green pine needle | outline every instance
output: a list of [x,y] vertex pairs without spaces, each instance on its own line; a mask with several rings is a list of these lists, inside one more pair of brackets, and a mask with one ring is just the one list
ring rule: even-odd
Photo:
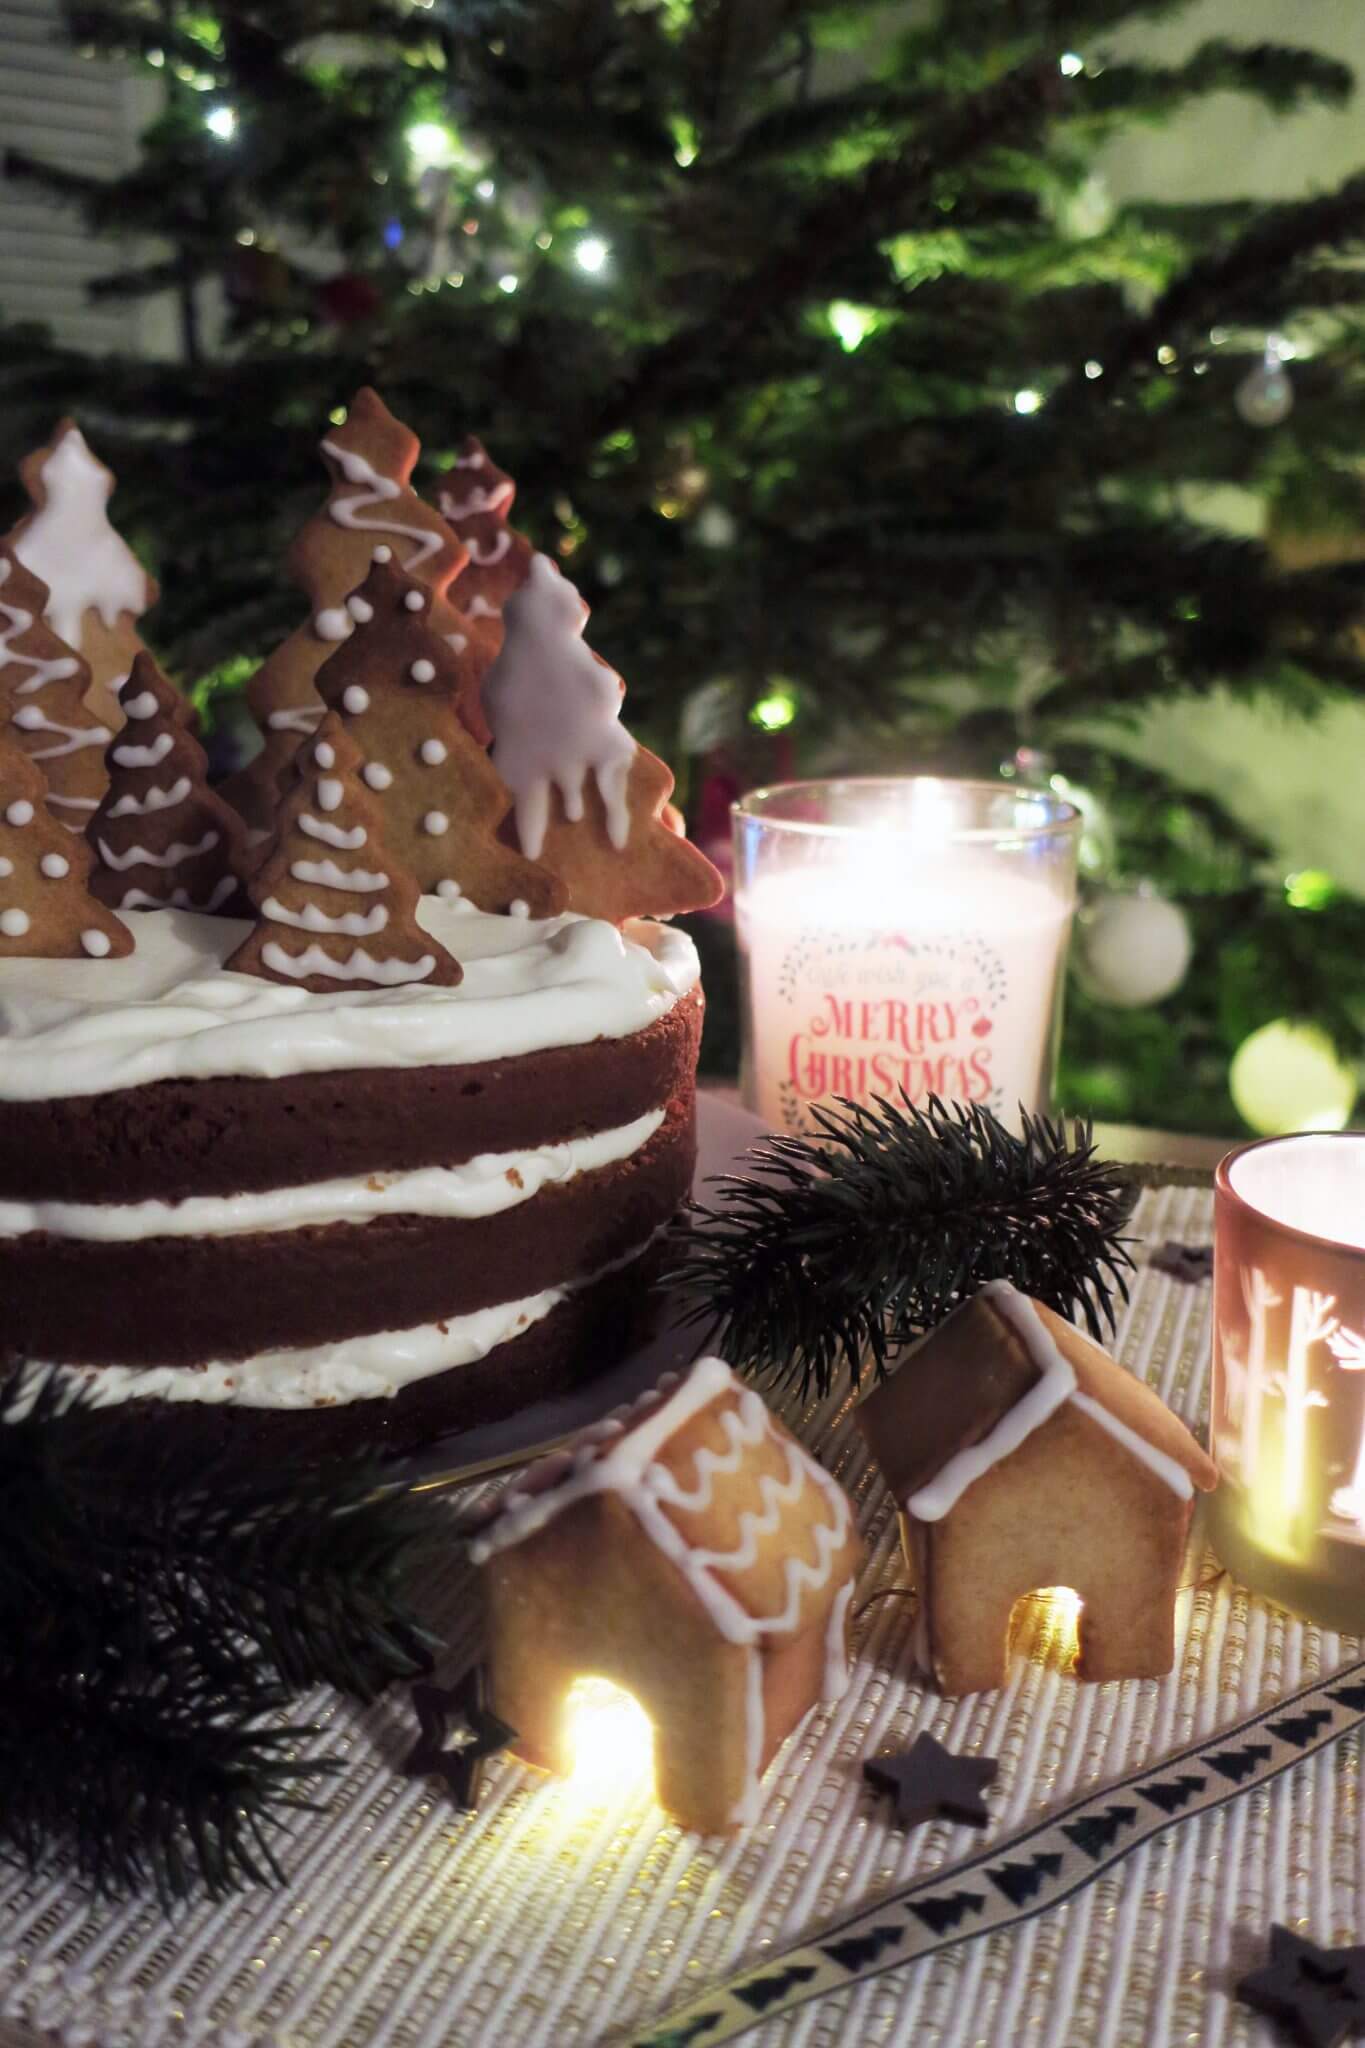
[[1097,1338],[1113,1327],[1113,1298],[1127,1299],[1125,1272],[1132,1264],[1121,1235],[1132,1195],[1117,1170],[1096,1160],[1089,1128],[1025,1115],[1019,1136],[982,1106],[948,1105],[933,1096],[922,1110],[903,1097],[866,1107],[841,1099],[839,1110],[814,1109],[815,1137],[767,1137],[750,1150],[750,1172],[720,1178],[716,1208],[694,1207],[667,1282],[687,1299],[686,1320],[708,1324],[712,1338],[737,1367],[767,1382],[827,1393],[841,1364],[856,1386],[866,1359],[880,1377],[891,1350],[934,1326],[989,1279],[1004,1279],[1066,1316],[1080,1315]]
[[367,1700],[392,1681],[427,1671],[436,1641],[412,1609],[408,1589],[417,1566],[450,1530],[440,1499],[394,1484],[374,1461],[269,1469],[234,1456],[186,1474],[181,1462],[153,1454],[129,1419],[98,1410],[18,1366],[0,1381],[0,1804],[0,1848],[31,1868],[68,1867],[100,1894],[152,1888],[165,1904],[204,1889],[212,1897],[283,1878],[272,1841],[299,1814],[317,1810],[312,1794],[341,1764],[314,1752],[320,1729],[290,1716],[301,1692],[325,1682]]

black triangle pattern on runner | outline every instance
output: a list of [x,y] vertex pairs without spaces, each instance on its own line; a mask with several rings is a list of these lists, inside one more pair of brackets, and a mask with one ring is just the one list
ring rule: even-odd
[[1137,1809],[1132,1806],[1116,1806],[1107,1807],[1102,1814],[1084,1817],[1074,1824],[1062,1827],[1063,1834],[1092,1859],[1096,1859],[1112,1847],[1122,1830],[1131,1825],[1137,1819]]
[[794,1987],[806,1982],[817,1974],[814,1965],[794,1965],[738,1989],[734,1995],[756,2012],[762,2013]]
[[823,1945],[821,1952],[847,1971],[856,1971],[866,1963],[874,1961],[884,1952],[897,1945],[903,1940],[905,1930],[899,1925],[882,1924],[872,1929],[866,1934]]
[[941,1933],[956,1927],[966,1915],[979,1913],[986,1902],[984,1895],[962,1891],[912,1904],[910,1911],[935,1933]]
[[[1145,1842],[1238,1800],[1365,1725],[1365,1658],[1326,1681],[1312,1680],[1293,1693],[1164,1757],[977,1851],[954,1868],[912,1881],[763,1964],[706,1990],[656,2023],[623,2038],[621,2048],[721,2048],[768,2019],[1002,1929],[1018,1926],[1073,1897]],[[886,1916],[899,1908],[907,1914],[900,1941]],[[1266,1739],[1286,1727],[1294,1733],[1276,1743]],[[990,1887],[981,1893],[965,1888],[970,1881]]]
[[1028,1863],[1011,1863],[988,1869],[985,1875],[1012,1904],[1021,1905],[1038,1894],[1046,1878],[1057,1876],[1061,1869],[1063,1860],[1060,1854],[1044,1853],[1032,1857]]
[[1177,1779],[1160,1782],[1141,1788],[1141,1796],[1164,1813],[1175,1814],[1188,1804],[1193,1796],[1204,1789],[1207,1782],[1205,1778],[1183,1773]]
[[1256,1770],[1258,1763],[1268,1760],[1272,1753],[1268,1745],[1248,1744],[1243,1749],[1222,1751],[1207,1758],[1208,1766],[1233,1783],[1242,1783]]
[[1281,1740],[1301,1748],[1311,1741],[1320,1729],[1331,1723],[1332,1715],[1330,1709],[1316,1709],[1304,1714],[1267,1724],[1267,1732]]

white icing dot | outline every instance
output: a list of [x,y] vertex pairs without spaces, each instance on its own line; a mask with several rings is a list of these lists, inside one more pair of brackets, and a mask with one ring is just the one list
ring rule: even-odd
[[383,763],[370,762],[363,769],[363,778],[369,787],[378,791],[384,790],[391,786],[393,779],[392,773]]
[[314,749],[314,757],[317,765],[324,769],[332,769],[335,765],[335,751],[329,742],[319,742]]
[[362,686],[352,685],[346,688],[343,694],[343,708],[355,716],[367,711],[371,703],[369,694]]
[[155,696],[149,691],[143,691],[128,699],[120,701],[122,708],[128,718],[139,720],[150,718],[156,714],[157,704]]
[[0,913],[0,933],[7,937],[20,937],[29,930],[30,921],[26,913],[21,909],[13,908]]
[[102,931],[93,928],[81,932],[81,942],[85,951],[93,957],[102,958],[108,955],[111,949],[111,942],[108,936]]
[[463,893],[460,884],[452,879],[442,879],[436,885],[435,892],[438,897],[451,901],[461,898]]
[[373,617],[373,607],[362,597],[358,595],[353,595],[347,599],[347,608],[351,615],[358,623],[363,624],[370,622]]
[[435,738],[430,738],[422,742],[420,750],[420,758],[426,765],[439,765],[448,758],[448,750],[443,742]]
[[407,609],[415,612],[424,609],[425,599],[422,593],[416,590],[410,590],[405,596],[404,602]]
[[13,863],[7,858],[0,857],[0,877],[9,877],[13,872]]
[[512,918],[529,919],[530,909],[528,902],[523,899],[513,899],[508,908],[508,913]]
[[21,828],[31,822],[34,816],[34,805],[24,798],[10,803],[5,812],[7,823]]
[[434,664],[428,659],[420,658],[411,664],[409,673],[413,680],[419,683],[428,683],[434,680],[436,672]]
[[381,543],[374,548],[372,555],[372,561],[380,563],[389,563],[392,559],[392,550],[388,545]]
[[317,800],[320,808],[327,813],[339,809],[343,796],[342,784],[334,779],[324,778],[317,783]]
[[44,876],[55,879],[64,877],[70,873],[70,862],[62,855],[55,853],[43,854],[40,864],[41,871]]
[[457,654],[463,652],[469,644],[467,636],[457,632],[453,631],[446,635],[448,643]]
[[314,628],[319,637],[327,641],[340,641],[348,638],[352,630],[352,620],[344,607],[333,607],[319,610],[314,619]]
[[438,810],[432,810],[425,814],[422,822],[424,831],[433,836],[439,836],[445,833],[449,828],[449,819],[446,814]]

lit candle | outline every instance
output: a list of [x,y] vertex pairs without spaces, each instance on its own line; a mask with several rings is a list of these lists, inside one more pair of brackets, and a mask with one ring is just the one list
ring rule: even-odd
[[1220,1467],[1220,1486],[1211,1503],[1210,1540],[1233,1574],[1270,1598],[1328,1626],[1355,1633],[1365,1630],[1365,1133],[1300,1135],[1264,1141],[1228,1155],[1217,1170],[1215,1198],[1215,1316],[1210,1448]]
[[769,1123],[790,1131],[809,1129],[812,1104],[905,1095],[921,1104],[931,1095],[987,1106],[1015,1125],[1019,1110],[1048,1107],[1065,956],[1074,903],[1076,812],[1043,792],[916,778],[798,784],[751,794],[736,809],[736,914],[744,993],[744,1090],[747,1103]]

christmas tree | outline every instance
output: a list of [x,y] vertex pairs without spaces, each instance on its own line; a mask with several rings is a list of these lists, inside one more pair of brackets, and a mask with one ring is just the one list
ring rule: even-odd
[[96,895],[117,910],[182,908],[230,916],[250,914],[238,880],[246,864],[245,827],[227,802],[208,787],[206,754],[188,727],[186,701],[161,674],[149,654],[139,655],[121,694],[120,711],[127,723],[108,750],[108,787],[87,833],[98,860],[90,885]]
[[381,811],[385,842],[422,890],[487,911],[545,918],[565,908],[565,890],[552,874],[500,840],[497,833],[512,809],[512,798],[484,749],[471,736],[458,715],[473,651],[452,649],[432,620],[433,595],[389,560],[376,562],[358,595],[356,630],[317,673],[316,689],[361,753],[362,779]]
[[[276,837],[247,885],[259,919],[248,937],[226,962],[227,968],[321,993],[385,988],[407,983],[456,984],[462,979],[461,965],[417,924],[418,887],[386,848],[378,806],[359,778],[363,758],[334,713],[328,713],[300,753],[295,786],[278,813]],[[337,855],[360,853],[360,861],[344,862]]]
[[40,768],[5,736],[0,738],[0,958],[46,958],[96,961],[130,954],[135,948],[129,929],[89,891],[91,854],[84,842],[59,825],[44,806],[45,786]]
[[533,551],[528,539],[507,524],[516,492],[513,480],[493,462],[476,436],[469,436],[456,454],[447,486],[438,492],[438,507],[468,552],[469,561],[460,575],[456,597],[477,635],[481,635],[491,654],[501,645],[501,616],[508,597],[527,578]]
[[[1365,907],[1327,874],[1290,874],[1224,782],[1212,795],[1144,757],[1134,733],[1142,714],[1184,696],[1279,703],[1294,718],[1362,689],[1363,568],[1344,561],[1365,523],[1359,378],[1365,178],[1289,202],[1110,200],[1097,164],[1116,139],[1222,94],[1283,114],[1349,99],[1345,66],[1288,45],[1210,40],[1182,61],[1158,62],[1140,37],[1182,0],[947,0],[902,14],[866,0],[603,0],[595,6],[357,0],[339,16],[324,0],[219,8],[88,0],[70,16],[82,46],[140,65],[167,93],[135,168],[112,182],[10,156],[9,169],[85,205],[93,225],[141,239],[104,290],[172,294],[184,328],[185,364],[94,363],[11,329],[0,437],[14,459],[49,430],[48,393],[89,419],[167,592],[157,615],[159,651],[211,692],[241,679],[291,623],[274,564],[312,505],[310,444],[353,387],[372,381],[427,440],[422,491],[461,498],[457,451],[476,432],[518,482],[520,523],[583,587],[603,654],[632,679],[631,720],[654,751],[676,761],[681,730],[696,750],[689,809],[706,768],[752,783],[781,770],[918,768],[1044,778],[1083,801],[1086,873],[1104,928],[1069,999],[1062,1094],[1069,1107],[1193,1128],[1235,1128],[1229,1062],[1261,1028],[1304,1029],[1347,1071],[1365,1049]],[[724,927],[706,928],[713,1022],[721,1011]],[[1237,531],[1220,522],[1228,486],[1256,509]],[[207,323],[214,286],[230,306],[221,343]],[[710,1058],[733,1065],[734,1048],[712,1031]]]
[[45,623],[48,587],[22,565],[9,548],[0,545],[0,720],[8,729],[7,737],[41,767],[46,783],[46,803],[56,817],[73,832],[83,832],[108,783],[103,753],[112,735],[86,705],[91,683],[90,666]]

